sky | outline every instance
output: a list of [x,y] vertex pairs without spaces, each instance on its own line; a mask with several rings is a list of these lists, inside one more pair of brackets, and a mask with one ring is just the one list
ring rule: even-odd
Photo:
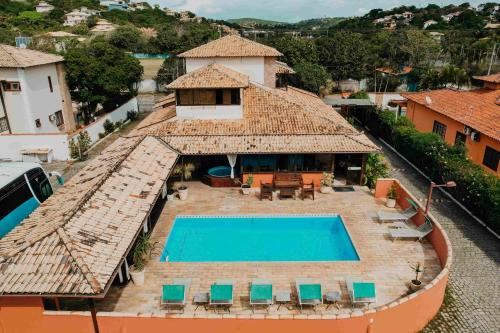
[[[409,1],[405,0],[153,0],[149,3],[155,4],[159,4],[162,8],[167,7],[176,10],[189,10],[200,16],[217,19],[224,19],[250,17],[285,22],[296,22],[305,19],[327,17],[344,17],[364,15],[370,10],[374,8],[388,9],[402,5],[414,5],[418,7],[424,7],[430,3],[441,5],[456,4],[460,4],[466,1],[416,0]],[[476,1],[471,0],[469,3],[474,6],[493,0]]]

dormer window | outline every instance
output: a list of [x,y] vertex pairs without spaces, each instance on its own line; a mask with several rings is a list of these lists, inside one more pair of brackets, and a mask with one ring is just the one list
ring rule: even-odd
[[230,89],[180,89],[176,91],[176,98],[178,106],[197,106],[220,105],[241,105],[240,92],[240,88],[232,88]]

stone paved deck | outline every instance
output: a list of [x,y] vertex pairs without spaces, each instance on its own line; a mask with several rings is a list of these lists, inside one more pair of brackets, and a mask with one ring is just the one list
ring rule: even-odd
[[[443,332],[450,333],[479,332],[483,333],[500,332],[500,241],[476,222],[456,205],[443,196],[438,191],[434,191],[433,197],[434,201],[431,205],[431,212],[445,230],[451,242],[453,251],[453,262],[451,267],[449,281],[444,303],[439,313],[423,332]],[[405,162],[387,148],[383,151],[392,167],[391,176],[398,179],[407,189],[423,203],[426,196],[428,182]],[[382,143],[377,143],[382,147]]]
[[[173,278],[193,278],[189,297],[191,301],[195,292],[208,292],[211,283],[218,279],[233,279],[235,283],[235,302],[231,314],[248,315],[252,312],[248,303],[248,294],[249,282],[254,278],[271,278],[276,291],[287,290],[295,292],[293,284],[296,277],[308,277],[317,279],[323,286],[323,292],[336,290],[343,294],[340,310],[332,307],[327,311],[324,305],[318,309],[317,314],[335,314],[352,311],[344,281],[345,277],[351,276],[374,281],[377,287],[377,305],[386,304],[406,294],[408,289],[407,284],[413,275],[410,265],[419,261],[424,263],[425,269],[422,279],[426,284],[440,272],[440,265],[436,254],[429,242],[399,241],[388,240],[388,226],[375,222],[374,216],[377,210],[385,208],[382,202],[377,202],[365,187],[357,187],[355,192],[334,193],[326,195],[317,193],[315,202],[309,199],[261,201],[254,195],[244,197],[236,188],[224,189],[211,188],[197,182],[191,182],[189,188],[189,198],[186,202],[177,200],[167,203],[152,233],[152,241],[159,241],[158,252],[146,267],[145,285],[140,287],[130,283],[125,287],[112,287],[105,300],[97,303],[99,311],[106,311],[152,313],[161,313],[159,302],[162,284],[171,282]],[[336,213],[341,214],[361,259],[359,262],[300,262],[294,263],[272,262],[248,263],[179,263],[159,262],[159,256],[170,230],[172,222],[176,215],[292,214],[320,214],[323,213]],[[269,314],[292,315],[299,313],[296,306],[290,308],[282,307],[277,313],[277,306],[273,306]],[[183,316],[193,316],[195,306],[189,303]],[[197,310],[196,315],[209,315],[202,307]]]

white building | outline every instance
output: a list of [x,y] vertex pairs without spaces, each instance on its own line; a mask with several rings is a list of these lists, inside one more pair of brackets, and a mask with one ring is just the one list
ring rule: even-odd
[[426,21],[425,21],[423,25],[423,29],[427,29],[430,26],[437,24],[438,22],[434,20],[428,20]]
[[65,79],[65,72],[62,57],[37,51],[0,44],[0,144],[1,148],[0,159],[12,158],[12,155],[27,153],[35,151],[49,153],[57,150],[50,142],[58,139],[58,134],[62,134],[61,139],[66,145],[63,149],[63,155],[67,155],[67,146],[66,134],[75,130],[75,123],[71,103],[71,98]]
[[37,5],[36,7],[36,11],[40,13],[46,13],[51,11],[55,8],[52,5],[44,1],[40,1]]
[[108,21],[104,19],[99,19],[96,24],[90,31],[94,34],[104,34],[115,30],[116,28],[113,24]]
[[65,26],[74,26],[79,24],[86,23],[87,20],[90,16],[95,15],[99,12],[94,10],[89,10],[89,9],[85,7],[81,7],[78,11],[78,9],[66,14],[66,17],[64,23]]
[[441,18],[447,23],[448,23],[455,17],[461,14],[461,12],[459,11],[451,13],[444,15],[442,15]]

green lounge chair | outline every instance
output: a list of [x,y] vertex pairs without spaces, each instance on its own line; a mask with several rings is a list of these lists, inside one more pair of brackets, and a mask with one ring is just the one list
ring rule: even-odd
[[230,313],[230,308],[233,304],[233,284],[232,280],[218,280],[217,282],[211,285],[210,294],[210,300],[209,305],[214,307],[214,311],[218,306],[227,308]]
[[407,225],[400,225],[396,228],[389,229],[390,236],[393,240],[396,239],[414,239],[421,240],[425,237],[431,232],[432,232],[433,228],[431,221],[426,217],[425,222],[421,225],[415,228],[413,228]]
[[191,279],[173,279],[173,283],[169,284],[163,285],[162,294],[160,302],[160,306],[163,306],[167,308],[175,307],[179,307],[184,311],[191,282]]
[[256,307],[254,306],[263,305],[267,307],[268,310],[273,303],[273,286],[271,281],[267,279],[253,279],[250,288],[250,304],[252,307],[252,313]]
[[296,278],[296,286],[299,304],[301,311],[304,305],[308,306],[312,306],[314,311],[316,306],[323,303],[323,297],[321,284],[312,279],[306,278]]
[[371,303],[376,303],[376,292],[375,283],[371,282],[366,282],[359,280],[351,278],[346,278],[346,285],[349,292],[350,299],[353,304],[360,303],[364,303],[369,305]]
[[404,222],[410,219],[417,214],[418,210],[418,205],[410,199],[408,198],[404,198],[411,204],[408,208],[401,212],[382,211],[378,211],[377,214],[378,220],[381,222]]

